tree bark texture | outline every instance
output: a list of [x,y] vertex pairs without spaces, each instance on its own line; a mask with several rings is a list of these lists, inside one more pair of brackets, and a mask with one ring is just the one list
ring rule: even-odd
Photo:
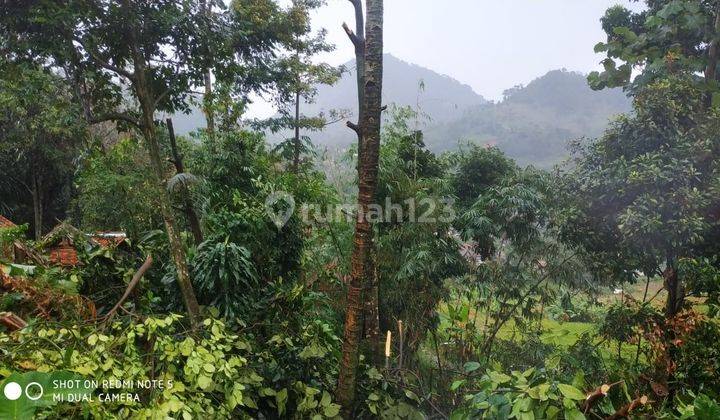
[[679,278],[677,271],[670,263],[663,273],[664,286],[668,293],[665,308],[665,314],[667,318],[672,318],[679,312],[683,304],[685,296],[685,290],[684,286]]
[[362,334],[364,305],[363,290],[367,284],[367,270],[371,266],[372,252],[372,226],[366,216],[369,205],[374,202],[377,186],[379,147],[380,140],[383,49],[383,0],[366,0],[366,13],[363,100],[362,106],[363,112],[360,119],[363,152],[359,158],[359,169],[358,218],[356,222],[353,253],[351,260],[351,279],[349,283],[343,346],[338,387],[336,396],[341,406],[343,418],[351,418],[355,394],[357,368],[359,356],[359,347]]
[[44,206],[42,196],[42,182],[36,170],[33,170],[32,177],[32,196],[33,202],[34,222],[35,240],[39,242],[42,238],[43,226],[43,208]]
[[[212,136],[215,132],[215,119],[213,107],[213,98],[212,75],[211,69],[207,68],[204,73],[204,85],[203,110],[206,117],[206,125],[208,133]],[[207,4],[207,0],[201,0],[201,8],[206,18],[210,19],[212,13],[211,6]]]
[[[379,288],[376,265],[375,245],[373,241],[370,245],[372,257],[366,268],[364,291],[366,296],[364,307],[363,322],[364,337],[371,352],[378,352],[373,359],[377,367],[383,364],[379,312]],[[360,173],[361,160],[364,156],[362,132],[363,123],[362,118],[364,106],[364,85],[365,76],[364,72],[365,54],[365,35],[364,18],[361,0],[350,0],[354,8],[356,25],[355,34],[344,24],[344,28],[353,44],[355,49],[358,103],[358,124],[349,124],[356,132],[358,139],[358,159],[357,168],[359,179]]]

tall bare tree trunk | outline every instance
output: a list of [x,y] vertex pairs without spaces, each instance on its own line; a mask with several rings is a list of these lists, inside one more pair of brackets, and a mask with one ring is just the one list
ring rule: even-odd
[[[185,251],[177,228],[177,224],[171,206],[166,184],[154,120],[152,111],[147,100],[141,99],[143,111],[142,132],[150,157],[150,161],[153,168],[154,182],[160,209],[168,237],[171,252],[177,275],[178,283],[191,322],[194,327],[199,326],[200,310],[190,278]],[[143,87],[137,87],[136,91],[144,91]]]
[[364,327],[365,339],[372,354],[372,360],[376,366],[381,366],[383,362],[383,344],[381,340],[380,322],[379,315],[379,284],[377,270],[377,258],[376,245],[373,240],[370,245],[370,259],[367,267],[365,276],[366,280],[365,289],[366,294],[364,312]]
[[[196,245],[200,245],[204,239],[199,218],[194,208],[187,186],[183,185],[182,190],[184,210]],[[173,162],[177,173],[181,174],[185,173],[185,170],[181,154],[179,152],[177,145],[172,118],[166,120],[173,157]]]
[[[374,355],[373,360],[377,366],[382,365],[382,346],[379,316],[379,284],[377,276],[375,243],[371,242],[371,259],[366,268],[364,291],[365,297],[363,320],[365,338],[371,351]],[[354,124],[349,122],[348,126],[356,132],[358,139],[358,161],[357,165],[358,177],[360,177],[361,160],[365,155],[363,151],[362,125],[364,102],[365,76],[364,72],[365,54],[365,31],[362,4],[360,0],[349,0],[354,7],[356,26],[354,34],[347,25],[343,24],[344,28],[355,48],[358,103],[358,123]]]
[[[199,324],[200,310],[190,278],[184,247],[181,241],[167,188],[155,123],[154,116],[156,98],[151,89],[145,59],[138,46],[136,32],[132,27],[128,31],[129,43],[132,50],[134,71],[133,85],[142,113],[140,125],[149,155],[154,177],[153,184],[156,190],[160,210],[165,226],[171,253],[176,269],[178,283],[191,323],[195,329]],[[129,2],[125,1],[124,6],[130,8]]]
[[715,11],[714,32],[714,38],[711,42],[708,51],[708,62],[705,71],[705,78],[707,83],[710,83],[716,79],[717,75],[717,66],[720,53],[720,40],[716,37],[720,36],[720,5],[719,3]]
[[356,375],[359,356],[359,346],[362,334],[362,324],[364,308],[363,289],[367,283],[367,273],[371,265],[372,253],[372,226],[367,218],[368,208],[375,200],[377,185],[381,116],[381,109],[383,50],[383,0],[366,0],[367,16],[365,30],[365,42],[363,100],[362,106],[363,112],[360,119],[363,152],[360,158],[359,170],[358,217],[356,223],[353,254],[351,260],[351,280],[348,289],[347,305],[339,380],[336,396],[342,407],[342,413],[345,418],[350,418],[352,414],[356,383]]

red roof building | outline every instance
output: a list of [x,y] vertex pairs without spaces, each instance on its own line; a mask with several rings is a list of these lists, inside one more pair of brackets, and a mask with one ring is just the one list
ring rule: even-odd
[[78,239],[84,239],[84,234],[66,222],[63,222],[57,226],[42,239],[42,248],[49,252],[49,260],[52,265],[64,267],[76,267],[79,263],[78,253],[76,247],[76,243]]
[[104,248],[116,247],[124,243],[127,239],[127,235],[123,232],[97,232],[92,234],[87,235],[89,238]]

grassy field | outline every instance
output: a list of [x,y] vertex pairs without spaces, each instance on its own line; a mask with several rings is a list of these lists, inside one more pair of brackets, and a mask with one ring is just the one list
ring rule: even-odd
[[[616,362],[618,355],[618,347],[616,342],[605,341],[597,334],[599,326],[597,322],[565,322],[549,318],[546,310],[543,319],[538,321],[531,321],[527,330],[540,332],[540,339],[544,344],[548,344],[562,348],[567,348],[573,345],[585,334],[597,335],[596,342],[602,358],[612,363]],[[619,289],[608,289],[598,297],[598,301],[602,306],[606,307],[630,296],[641,303],[644,299],[660,310],[664,305],[666,293],[663,289],[662,280],[653,280],[648,283],[642,281],[635,284],[629,284]],[[520,340],[522,335],[513,320],[509,320],[498,332],[497,338],[501,340]],[[622,359],[629,361],[635,361],[637,349],[635,345],[626,343],[621,346],[620,351]],[[474,321],[477,329],[481,333],[484,327],[485,313],[475,313],[474,309],[470,309],[467,318],[469,323]],[[439,306],[442,320],[440,330],[449,327],[448,310],[448,305],[444,303]],[[700,302],[695,302],[696,310],[703,311],[704,305]],[[457,325],[462,327],[462,322]]]

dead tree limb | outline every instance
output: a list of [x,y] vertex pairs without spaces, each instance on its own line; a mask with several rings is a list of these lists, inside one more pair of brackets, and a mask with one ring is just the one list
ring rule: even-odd
[[137,271],[128,285],[122,297],[116,304],[108,313],[104,318],[104,322],[109,322],[127,299],[144,275],[150,268],[153,262],[153,258],[149,254],[142,266]]
[[632,401],[619,409],[612,415],[607,417],[606,420],[618,420],[622,419],[629,418],[630,413],[637,408],[644,406],[650,402],[647,396],[643,395],[643,396],[637,398]]
[[[187,185],[183,185],[182,188],[183,204],[185,213],[196,244],[198,246],[202,243],[204,239],[199,218],[194,208]],[[176,168],[176,172],[179,174],[185,173],[185,169],[182,156],[179,151],[174,130],[172,119],[168,118],[166,122],[168,130],[172,154],[173,156],[173,163]]]

